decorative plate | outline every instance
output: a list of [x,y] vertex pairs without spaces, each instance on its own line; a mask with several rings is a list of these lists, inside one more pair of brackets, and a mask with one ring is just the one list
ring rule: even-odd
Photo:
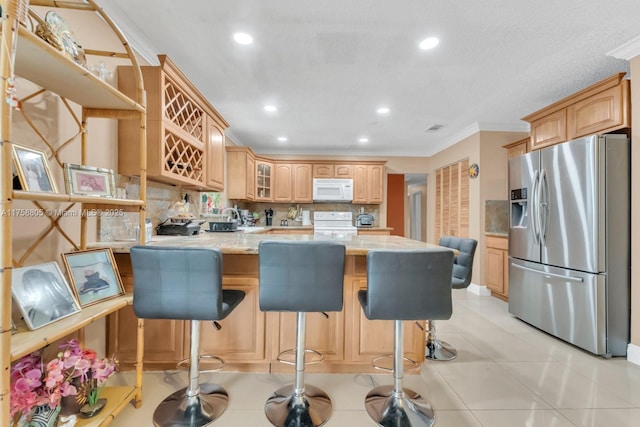
[[49,24],[53,33],[57,35],[64,50],[71,58],[75,62],[83,66],[86,66],[86,57],[83,49],[73,38],[68,25],[64,19],[59,14],[54,11],[48,11],[45,16],[45,22]]
[[468,170],[469,176],[471,178],[476,178],[479,174],[479,167],[477,163],[473,163],[469,168],[469,172]]

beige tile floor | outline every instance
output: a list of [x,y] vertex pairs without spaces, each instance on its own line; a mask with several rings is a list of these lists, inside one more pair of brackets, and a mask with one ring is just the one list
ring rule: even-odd
[[[424,362],[419,375],[406,375],[405,386],[418,391],[428,398],[436,413],[436,426],[464,427],[468,426],[503,427],[525,426],[530,427],[601,426],[640,427],[640,367],[620,358],[606,359],[591,355],[544,333],[514,318],[508,313],[507,304],[495,298],[479,296],[455,289],[453,316],[449,321],[438,321],[438,336],[458,349],[459,357],[451,362]],[[292,380],[291,375],[252,374],[220,372],[201,375],[201,381],[217,382],[227,389],[231,398],[228,410],[212,425],[221,426],[270,426],[263,413],[264,402],[276,388]],[[375,385],[393,383],[390,375],[346,374],[306,374],[306,382],[323,388],[332,398],[334,411],[326,427],[375,426],[363,408],[363,401],[368,391]],[[146,372],[144,376],[143,405],[139,410],[129,406],[111,423],[110,427],[152,426],[151,417],[156,406],[165,396],[187,384],[186,372]],[[118,373],[114,381],[120,384],[132,384],[134,378],[131,372]]]

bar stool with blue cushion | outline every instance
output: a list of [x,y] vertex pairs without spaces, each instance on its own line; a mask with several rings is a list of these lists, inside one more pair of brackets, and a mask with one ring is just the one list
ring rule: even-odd
[[222,289],[223,260],[220,250],[209,248],[188,248],[141,246],[133,246],[130,252],[134,278],[134,293],[133,302],[134,312],[139,318],[191,320],[191,335],[189,375],[190,379],[188,387],[178,390],[163,400],[155,410],[153,420],[155,426],[188,426],[195,427],[208,425],[219,417],[228,406],[228,393],[217,384],[199,384],[199,360],[200,320],[216,321],[224,319],[241,302],[245,295],[243,291]]
[[[442,236],[438,245],[458,250],[459,254],[454,258],[454,262],[451,280],[453,289],[463,289],[468,287],[471,282],[474,257],[477,245],[477,241],[473,239],[453,236]],[[447,343],[436,338],[436,329],[434,319],[426,321],[426,350],[425,355],[426,359],[433,360],[448,361],[457,357],[457,350]]]
[[430,319],[449,319],[452,313],[451,276],[454,255],[452,251],[440,249],[422,249],[420,250],[399,250],[395,251],[379,250],[370,251],[367,256],[367,289],[358,292],[358,298],[367,319],[376,320],[394,320],[394,344],[393,367],[394,385],[377,386],[369,392],[365,399],[365,407],[371,418],[381,426],[401,426],[405,427],[432,426],[435,421],[434,413],[429,403],[417,392],[403,388],[404,367],[403,332],[403,321]]
[[316,387],[304,383],[306,312],[342,311],[343,306],[344,268],[345,246],[337,242],[327,241],[262,241],[259,245],[259,302],[261,311],[297,312],[295,362],[295,383],[276,390],[265,404],[265,413],[269,421],[276,426],[299,427],[312,427],[324,425],[331,415],[331,400],[325,392]]

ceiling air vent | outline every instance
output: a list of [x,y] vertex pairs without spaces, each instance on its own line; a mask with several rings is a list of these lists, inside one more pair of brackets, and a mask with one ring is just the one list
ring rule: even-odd
[[445,125],[439,124],[435,124],[433,125],[432,125],[425,130],[425,132],[433,132],[437,131]]

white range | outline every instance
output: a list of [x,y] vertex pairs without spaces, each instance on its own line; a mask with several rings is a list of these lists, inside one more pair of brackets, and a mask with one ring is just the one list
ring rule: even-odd
[[353,217],[351,212],[330,212],[314,211],[314,235],[349,236],[357,235],[357,229],[353,224]]

